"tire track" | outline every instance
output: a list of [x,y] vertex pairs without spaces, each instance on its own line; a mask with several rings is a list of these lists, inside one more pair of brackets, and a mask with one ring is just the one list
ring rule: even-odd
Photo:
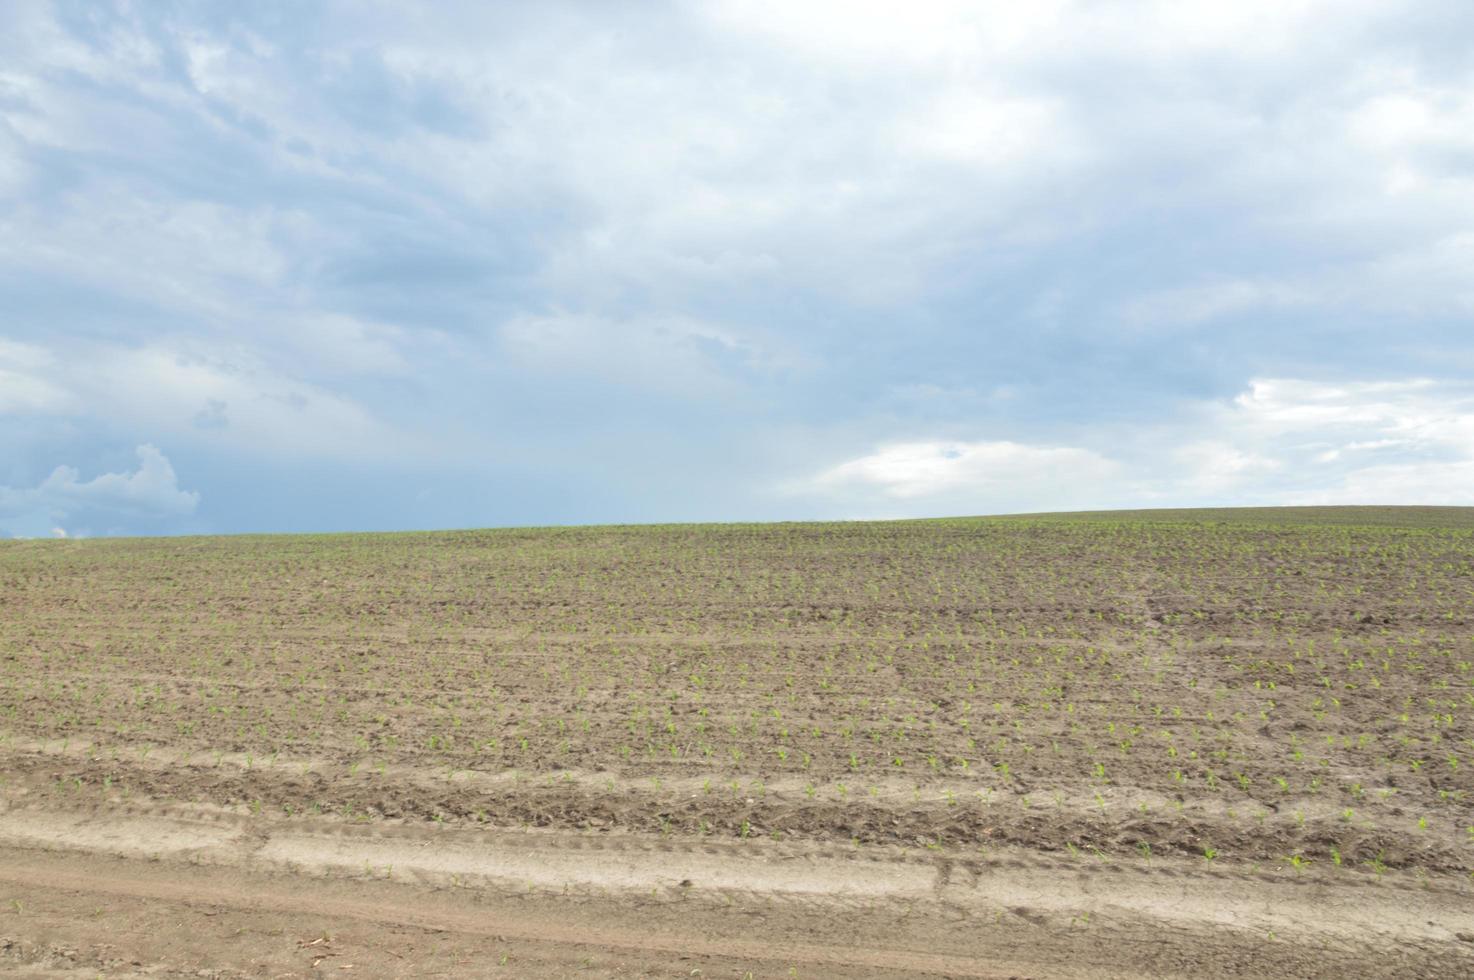
[[194,883],[164,881],[117,874],[82,874],[59,870],[40,862],[0,865],[0,882],[100,896],[142,899],[172,904],[262,912],[290,912],[379,924],[557,945],[666,954],[674,958],[696,956],[764,963],[800,964],[828,968],[856,968],[995,980],[1022,975],[1019,968],[985,965],[971,958],[913,951],[747,940],[715,940],[692,935],[672,937],[625,929],[569,927],[547,918],[497,916],[494,920],[475,912],[423,911],[410,904],[358,901],[306,895],[292,886],[209,887]]

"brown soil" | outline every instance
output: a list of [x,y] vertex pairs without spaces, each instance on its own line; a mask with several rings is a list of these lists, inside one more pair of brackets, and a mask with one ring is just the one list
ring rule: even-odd
[[34,975],[423,975],[820,976],[1459,975],[1474,972],[1473,532],[1466,528],[1049,520],[820,526],[621,528],[356,537],[0,544],[0,965]]

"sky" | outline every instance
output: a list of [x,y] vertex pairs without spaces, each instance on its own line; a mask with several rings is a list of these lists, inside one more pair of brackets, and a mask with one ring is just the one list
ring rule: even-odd
[[1130,507],[1359,503],[1474,504],[1474,5],[1462,0],[1037,0],[993,3],[863,0],[715,0],[703,3],[54,3],[8,0],[0,33],[0,537],[327,531],[625,522],[887,518]]

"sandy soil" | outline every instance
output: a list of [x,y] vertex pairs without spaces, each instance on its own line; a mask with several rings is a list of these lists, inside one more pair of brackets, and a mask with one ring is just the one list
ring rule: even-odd
[[1278,869],[1256,873],[1212,869],[1176,859],[1137,864],[1000,851],[984,860],[938,851],[872,850],[754,841],[717,844],[624,834],[591,835],[529,830],[496,832],[250,818],[221,813],[118,807],[73,811],[15,806],[0,815],[0,963],[38,975],[307,976],[323,972],[394,976],[452,975],[769,976],[1132,976],[1139,975],[1456,976],[1474,970],[1474,890],[1461,880],[1415,883]]

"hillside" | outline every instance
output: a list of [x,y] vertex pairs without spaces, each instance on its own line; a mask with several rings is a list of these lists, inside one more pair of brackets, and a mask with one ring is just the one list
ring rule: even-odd
[[[30,962],[48,962],[47,943],[88,951],[105,941],[79,910],[98,906],[163,970],[231,960],[231,921],[274,969],[305,968],[292,917],[354,936],[353,962],[388,973],[405,954],[431,964],[461,941],[555,973],[590,958],[598,970],[658,969],[681,947],[689,970],[741,961],[753,972],[983,975],[980,957],[1013,973],[1228,972],[1358,976],[1395,944],[1412,972],[1466,971],[1474,932],[1474,510],[1463,508],[1301,509],[1131,512],[873,523],[552,528],[401,534],[0,542],[0,877],[23,908],[53,908],[44,929],[14,918]],[[145,928],[154,907],[224,908],[197,926],[205,960]],[[1336,906],[1337,916],[1312,915],[1302,883]],[[496,909],[508,924],[488,933],[475,910]],[[1167,887],[1182,900],[1167,910],[1152,896]],[[777,930],[756,943],[745,922]]]

